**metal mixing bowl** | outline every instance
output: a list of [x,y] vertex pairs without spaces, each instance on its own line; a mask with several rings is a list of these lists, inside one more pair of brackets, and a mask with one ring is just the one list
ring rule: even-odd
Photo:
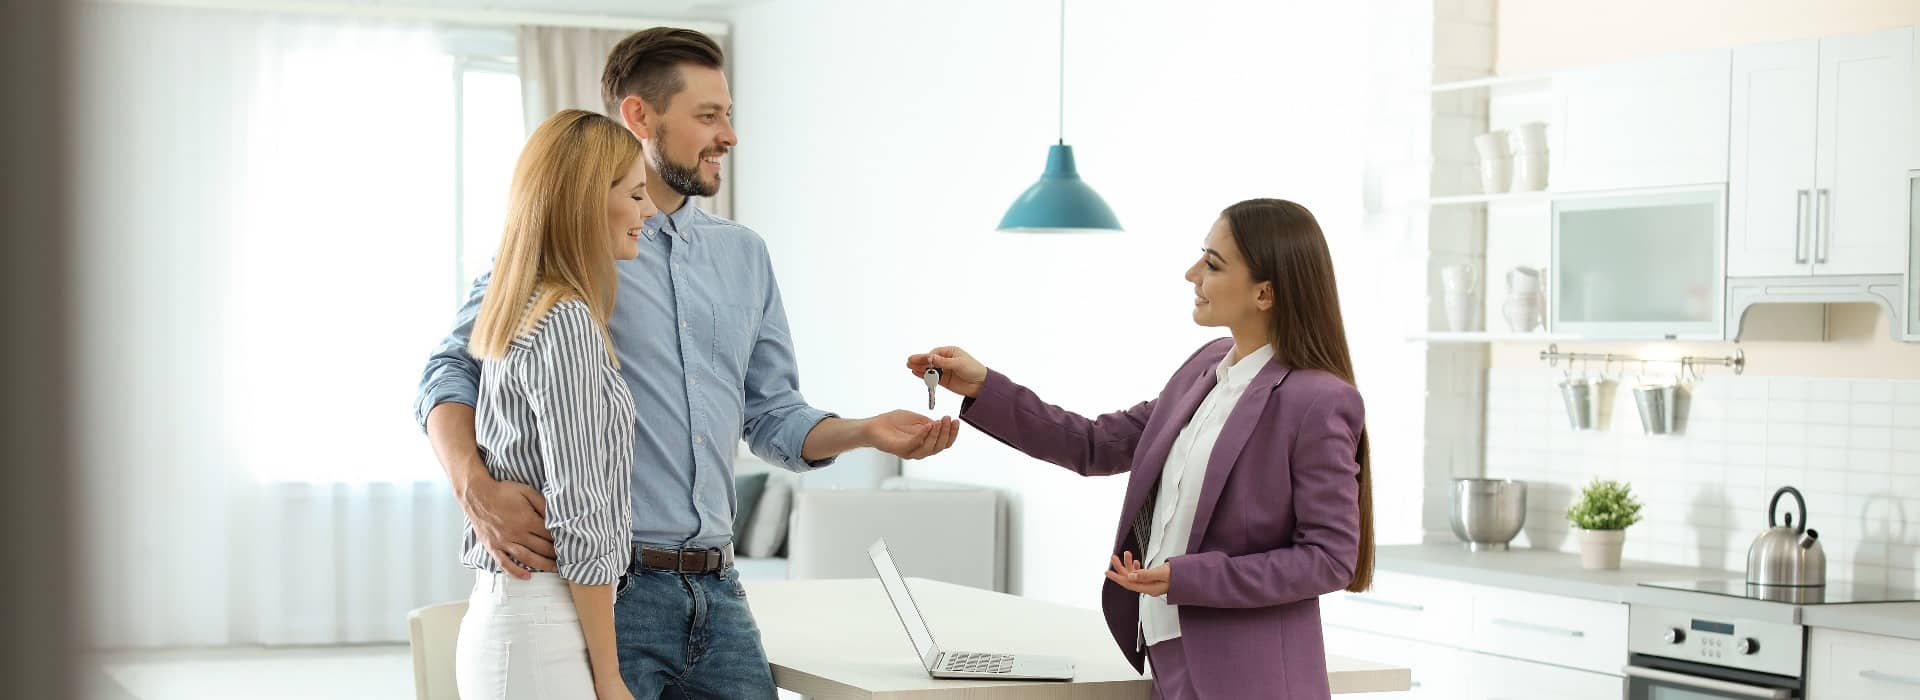
[[1520,532],[1526,516],[1526,483],[1521,481],[1499,479],[1455,478],[1452,486],[1450,521],[1452,531],[1471,551],[1506,550],[1509,542]]

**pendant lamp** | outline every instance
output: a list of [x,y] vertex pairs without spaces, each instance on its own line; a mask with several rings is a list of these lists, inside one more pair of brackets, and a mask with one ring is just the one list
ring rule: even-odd
[[1024,191],[1006,211],[998,227],[1003,232],[1032,233],[1076,233],[1117,232],[1123,230],[1110,207],[1077,173],[1072,147],[1064,143],[1064,82],[1065,0],[1060,0],[1059,121],[1056,144],[1050,146],[1045,168],[1039,180]]

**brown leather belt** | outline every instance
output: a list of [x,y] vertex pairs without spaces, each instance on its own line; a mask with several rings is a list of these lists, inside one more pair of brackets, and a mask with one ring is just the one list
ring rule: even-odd
[[734,559],[733,546],[730,544],[716,549],[662,549],[635,545],[634,559],[646,568],[681,573],[712,573],[722,571],[732,565]]

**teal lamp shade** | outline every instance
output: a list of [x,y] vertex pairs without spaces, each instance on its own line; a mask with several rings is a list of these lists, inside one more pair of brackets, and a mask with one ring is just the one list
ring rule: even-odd
[[1072,147],[1061,143],[1050,147],[1045,171],[1039,180],[1022,193],[1007,210],[998,227],[999,231],[1033,233],[1119,232],[1123,229],[1106,201],[1077,175]]

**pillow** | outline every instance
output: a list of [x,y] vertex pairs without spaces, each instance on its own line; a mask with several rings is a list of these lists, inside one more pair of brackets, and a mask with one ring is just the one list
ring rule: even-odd
[[737,547],[738,556],[761,558],[776,556],[785,540],[792,503],[792,479],[773,477],[767,479],[764,489],[754,510],[754,515]]
[[750,521],[757,507],[766,485],[768,474],[760,473],[735,475],[735,505],[733,519],[733,540],[737,545],[742,542]]

